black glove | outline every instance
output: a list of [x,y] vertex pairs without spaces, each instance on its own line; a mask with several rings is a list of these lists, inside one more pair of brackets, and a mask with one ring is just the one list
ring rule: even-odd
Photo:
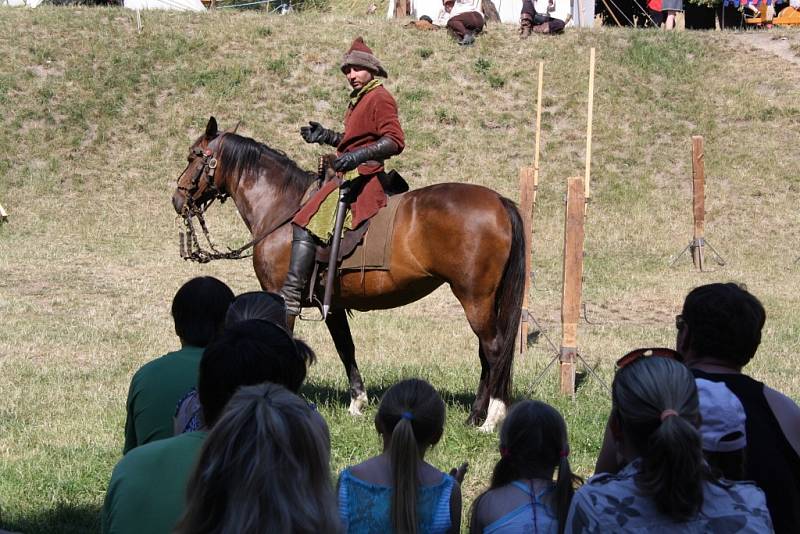
[[384,136],[374,143],[365,146],[350,152],[345,153],[335,159],[332,163],[333,168],[338,172],[346,172],[354,169],[363,162],[372,160],[381,161],[399,153],[399,147],[391,138]]
[[338,145],[343,135],[325,128],[320,124],[311,120],[308,126],[304,126],[300,128],[300,134],[307,143],[311,143],[326,144],[334,147]]

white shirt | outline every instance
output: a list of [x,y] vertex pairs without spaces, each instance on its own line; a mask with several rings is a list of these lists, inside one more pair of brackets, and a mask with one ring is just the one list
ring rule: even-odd
[[482,9],[482,0],[457,0],[449,13],[442,7],[433,23],[438,26],[446,26],[449,19],[457,15],[470,12],[476,12],[483,16]]

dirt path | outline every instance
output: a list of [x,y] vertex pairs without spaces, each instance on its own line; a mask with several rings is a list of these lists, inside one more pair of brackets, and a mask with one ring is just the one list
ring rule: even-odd
[[729,33],[731,39],[739,43],[744,49],[751,48],[749,49],[757,48],[778,57],[783,60],[798,66],[800,66],[800,57],[791,47],[795,39],[769,31],[749,31],[745,32]]

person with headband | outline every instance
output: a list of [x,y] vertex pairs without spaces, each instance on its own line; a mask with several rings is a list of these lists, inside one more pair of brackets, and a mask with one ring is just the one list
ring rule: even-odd
[[460,533],[461,507],[460,483],[466,470],[466,464],[448,474],[424,461],[425,452],[440,440],[444,431],[445,406],[441,397],[431,385],[424,380],[410,379],[395,384],[383,395],[375,420],[375,426],[383,441],[383,453],[342,471],[339,478],[338,489],[339,512],[345,531],[351,534],[387,533],[420,534]]
[[604,473],[593,477],[575,493],[567,520],[566,533],[625,531],[631,532],[669,531],[763,533],[773,531],[764,493],[753,483],[728,481],[715,478],[704,459],[699,428],[700,422],[698,393],[693,374],[680,362],[664,357],[643,355],[620,362],[612,387],[612,409],[609,426],[617,444],[616,450],[626,464],[618,474]]

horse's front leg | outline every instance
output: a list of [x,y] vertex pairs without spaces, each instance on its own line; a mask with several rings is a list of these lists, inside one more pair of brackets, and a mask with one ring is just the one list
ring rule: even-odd
[[344,366],[349,383],[350,396],[351,400],[349,409],[350,415],[362,415],[362,410],[367,404],[368,398],[355,358],[355,348],[345,310],[341,309],[330,310],[326,319],[326,324],[333,340],[338,354]]

